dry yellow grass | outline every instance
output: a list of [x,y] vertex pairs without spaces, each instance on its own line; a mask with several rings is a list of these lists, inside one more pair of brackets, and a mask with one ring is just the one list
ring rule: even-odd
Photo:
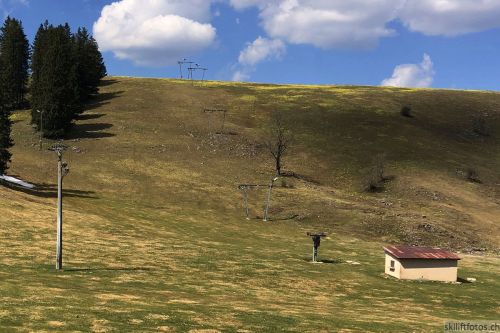
[[[72,147],[66,156],[72,170],[65,180],[64,272],[54,272],[55,238],[55,156],[49,151],[37,151],[37,136],[27,124],[29,118],[24,110],[15,113],[13,160],[10,173],[42,186],[41,192],[27,193],[0,187],[0,331],[143,332],[274,332],[279,331],[302,332],[440,332],[445,319],[494,319],[500,309],[495,295],[499,293],[498,236],[500,147],[497,136],[482,138],[467,137],[469,115],[457,111],[488,109],[494,115],[491,126],[500,133],[498,118],[500,95],[492,93],[352,87],[267,86],[211,82],[199,87],[176,80],[108,78],[102,88],[100,100],[83,115],[66,142]],[[466,255],[460,264],[460,277],[477,277],[477,283],[463,285],[398,281],[384,277],[382,245],[388,242],[414,242],[465,249],[487,247],[486,256]],[[273,173],[271,160],[261,146],[270,110],[281,109],[295,134],[295,145],[285,160],[285,168],[315,182],[292,178],[280,179],[273,193],[270,224],[260,221],[265,190],[255,190],[250,197],[252,220],[245,221],[238,184],[245,182],[267,184]],[[387,173],[397,176],[382,193],[368,194],[361,191],[361,183],[375,151],[388,153]],[[233,135],[209,135],[208,119],[200,109],[218,104],[230,109],[225,130]],[[330,234],[320,247],[320,257],[331,263],[310,265],[310,241],[304,233],[313,230],[324,230]],[[458,177],[455,171],[471,163],[479,167],[483,184],[472,184]],[[399,116],[399,107],[407,102],[413,106],[416,117],[410,120]],[[210,118],[212,129],[220,125],[216,116]],[[432,225],[430,232],[418,227],[424,224]],[[350,265],[347,260],[359,261],[362,265]]]

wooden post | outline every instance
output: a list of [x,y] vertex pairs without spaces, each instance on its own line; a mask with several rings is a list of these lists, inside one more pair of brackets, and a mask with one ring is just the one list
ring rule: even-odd
[[243,189],[244,193],[244,199],[245,207],[246,219],[248,220],[250,219],[249,216],[248,198],[248,187],[246,187]]
[[207,123],[209,136],[211,136],[212,132],[212,128],[211,123],[212,113],[209,112],[207,118],[208,116],[207,121]]
[[223,111],[223,117],[222,128],[221,132],[223,135],[224,129],[226,116],[226,112],[228,111],[224,110]]
[[39,150],[42,150],[43,148],[43,116],[44,110],[40,111],[41,110],[36,110],[39,114],[40,112],[40,126],[39,131],[40,129],[39,146]]

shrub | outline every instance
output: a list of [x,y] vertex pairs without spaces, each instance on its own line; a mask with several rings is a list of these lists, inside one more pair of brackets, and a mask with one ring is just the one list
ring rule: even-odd
[[485,113],[481,113],[481,114],[474,116],[472,120],[472,129],[473,133],[479,136],[486,137],[491,135],[488,122],[488,115]]
[[366,191],[372,193],[378,192],[382,190],[383,190],[383,183],[379,182],[371,175],[366,179],[364,188],[365,190]]
[[472,167],[468,167],[465,171],[465,177],[468,181],[476,183],[481,183],[481,181],[479,177],[479,174],[476,168]]
[[403,106],[400,112],[402,116],[410,118],[413,118],[412,111],[412,110],[410,106]]

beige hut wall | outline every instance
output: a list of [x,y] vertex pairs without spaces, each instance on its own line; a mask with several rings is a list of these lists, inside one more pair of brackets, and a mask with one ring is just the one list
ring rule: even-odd
[[[397,259],[388,253],[385,253],[385,273],[389,275],[393,276],[397,278],[400,278],[401,266],[401,264],[398,259]],[[390,270],[391,264],[391,260],[394,260],[395,264],[394,269],[395,267],[394,271],[392,271]]]
[[401,259],[400,264],[401,262],[400,278],[403,279],[424,280],[445,281],[452,282],[457,280],[458,267],[457,260],[433,259]]

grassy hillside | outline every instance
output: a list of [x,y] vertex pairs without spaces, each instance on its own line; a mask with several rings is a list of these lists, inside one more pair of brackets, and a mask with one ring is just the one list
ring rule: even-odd
[[[56,156],[47,150],[38,151],[38,138],[29,125],[29,111],[13,113],[15,145],[10,173],[38,185],[38,190],[30,193],[0,187],[0,288],[0,330],[109,332],[140,331],[262,331],[423,332],[441,331],[444,319],[494,319],[500,309],[494,295],[500,293],[498,250],[500,246],[500,93],[489,92],[337,86],[281,86],[209,82],[202,86],[185,81],[121,78],[106,78],[100,95],[76,123],[66,142],[71,148],[66,156],[72,170],[65,180],[65,271],[54,272]],[[449,247],[465,252],[459,271],[460,277],[477,277],[478,284],[451,284],[398,281],[384,277],[382,244],[403,243]],[[297,176],[280,178],[272,195],[271,222],[261,222],[265,189],[254,190],[250,196],[251,220],[244,219],[243,198],[237,187],[241,183],[267,184],[273,176],[273,162],[263,145],[272,111],[281,111],[295,141],[284,161],[285,170]],[[376,155],[386,153],[386,173],[392,178],[378,194],[362,191]],[[311,242],[304,233],[317,230],[326,231],[330,237],[321,244],[320,255],[325,264],[309,264]],[[222,116],[203,114],[204,108],[223,107],[229,111],[221,134]],[[491,136],[477,134],[477,116],[482,115]],[[467,181],[463,175],[468,168],[477,169],[481,183]],[[411,105],[414,118],[400,116],[402,105]]]

